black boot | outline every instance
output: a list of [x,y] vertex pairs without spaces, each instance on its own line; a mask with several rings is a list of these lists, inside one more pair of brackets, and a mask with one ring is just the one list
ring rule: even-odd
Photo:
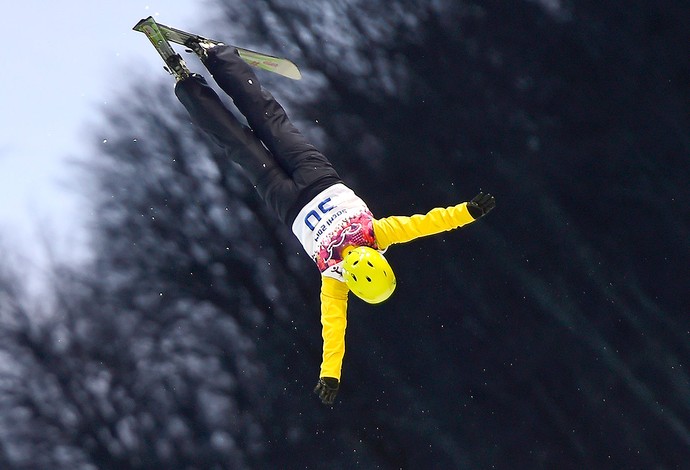
[[190,39],[185,43],[186,48],[187,47],[201,59],[202,63],[205,63],[208,58],[208,51],[216,46],[223,45],[222,43],[216,43],[204,40]]

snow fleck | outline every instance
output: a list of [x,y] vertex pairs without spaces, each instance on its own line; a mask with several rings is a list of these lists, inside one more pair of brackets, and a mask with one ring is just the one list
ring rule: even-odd
[[107,139],[103,139],[103,144],[106,144],[108,142]]
[[253,85],[253,83],[252,79],[248,79],[248,83],[251,85]]

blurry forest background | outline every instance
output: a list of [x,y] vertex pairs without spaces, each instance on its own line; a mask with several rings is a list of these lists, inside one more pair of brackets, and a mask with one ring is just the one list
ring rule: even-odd
[[[351,299],[347,350],[340,393],[334,408],[324,407],[312,393],[320,364],[319,274],[289,230],[274,219],[236,168],[190,122],[164,73],[124,89],[121,101],[101,110],[108,123],[93,130],[93,147],[74,179],[85,194],[85,212],[91,212],[92,260],[85,265],[55,264],[49,300],[29,296],[19,265],[5,252],[0,266],[0,469],[469,468],[686,468],[690,453],[690,207],[690,44],[687,33],[690,5],[683,1],[522,0],[516,1],[229,0],[212,2],[214,15],[203,35],[293,58],[306,75],[299,83],[261,72],[259,76],[378,216],[407,215],[468,200],[481,189],[496,194],[498,208],[485,219],[466,228],[388,250],[399,280],[398,293],[378,308]],[[202,65],[189,55],[189,66],[200,73]]]

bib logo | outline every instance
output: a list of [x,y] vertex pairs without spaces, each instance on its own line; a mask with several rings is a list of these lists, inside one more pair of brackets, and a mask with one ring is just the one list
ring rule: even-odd
[[330,203],[331,199],[330,197],[318,204],[318,209],[320,213],[315,210],[310,211],[306,216],[304,220],[306,225],[313,231],[318,223],[322,220],[322,215],[324,215],[334,208]]

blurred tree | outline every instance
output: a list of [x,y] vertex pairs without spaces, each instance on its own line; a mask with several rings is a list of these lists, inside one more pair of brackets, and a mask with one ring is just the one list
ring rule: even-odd
[[[35,307],[25,305],[12,275],[0,276],[1,351],[3,362],[0,378],[3,388],[0,410],[2,448],[7,450],[8,464],[2,468],[118,468],[247,468],[261,456],[264,446],[258,405],[264,379],[264,369],[258,362],[252,340],[244,334],[236,321],[219,311],[210,303],[181,298],[168,300],[144,288],[135,293],[130,285],[123,293],[123,283],[101,278],[90,279],[95,270],[76,273],[73,267],[56,271],[54,312],[41,316]],[[114,267],[109,275],[117,277]]]

